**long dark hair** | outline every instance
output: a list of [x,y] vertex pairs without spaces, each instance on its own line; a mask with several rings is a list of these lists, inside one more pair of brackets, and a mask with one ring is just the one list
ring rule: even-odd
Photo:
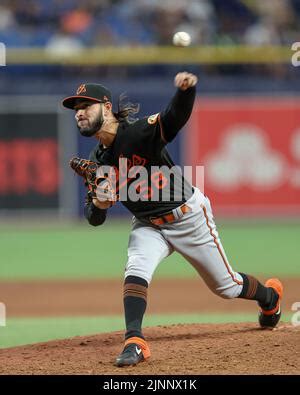
[[118,102],[118,111],[113,113],[115,114],[114,115],[120,123],[121,122],[133,123],[139,119],[135,116],[139,111],[140,107],[139,103],[134,103],[130,102],[126,93],[122,93],[119,97]]

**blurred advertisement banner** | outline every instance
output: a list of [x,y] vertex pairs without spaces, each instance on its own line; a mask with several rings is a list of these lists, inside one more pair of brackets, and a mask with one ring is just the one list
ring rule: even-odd
[[204,98],[197,99],[187,133],[187,139],[185,147],[185,165],[204,165],[205,183],[205,194],[209,196],[217,212],[226,215],[276,215],[300,213],[300,99],[293,97],[280,98],[258,97]]
[[57,114],[53,113],[19,113],[6,113],[0,114],[0,205],[1,209],[40,209],[57,208],[59,203],[58,197],[59,189],[58,135],[57,128]]

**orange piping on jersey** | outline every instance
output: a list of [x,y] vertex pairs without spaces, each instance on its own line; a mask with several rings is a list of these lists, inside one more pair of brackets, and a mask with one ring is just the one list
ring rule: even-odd
[[213,233],[213,231],[210,225],[209,224],[209,220],[207,214],[206,209],[202,204],[201,207],[203,210],[206,220],[207,225],[210,231],[211,236],[212,236],[220,254],[225,265],[228,271],[234,282],[235,282],[240,285],[243,285],[243,282],[241,282],[236,279],[235,278],[232,272],[231,272],[225,257],[221,249],[216,237]]
[[160,127],[160,132],[162,141],[166,144],[168,143],[165,138],[164,135],[164,133],[161,121],[160,114],[158,115],[158,119]]

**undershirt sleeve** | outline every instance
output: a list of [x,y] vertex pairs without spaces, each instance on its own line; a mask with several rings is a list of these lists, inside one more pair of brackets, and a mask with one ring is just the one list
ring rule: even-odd
[[167,143],[172,141],[180,130],[186,123],[190,117],[193,107],[195,99],[196,93],[196,87],[191,87],[184,91],[178,89],[166,109],[160,113],[159,117],[159,121],[161,130],[161,136],[163,140]]

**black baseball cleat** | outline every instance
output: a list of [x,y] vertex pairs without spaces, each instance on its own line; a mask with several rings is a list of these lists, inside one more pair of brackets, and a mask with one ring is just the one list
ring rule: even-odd
[[127,345],[119,356],[117,357],[116,362],[116,366],[122,367],[123,366],[127,366],[136,365],[140,362],[144,361],[142,350],[137,344],[132,343]]
[[119,367],[129,366],[133,366],[138,364],[138,363],[142,362],[150,357],[150,350],[145,340],[141,338],[133,337],[134,338],[126,339],[125,346],[122,352],[116,359],[115,365]]
[[261,310],[259,314],[259,323],[262,328],[267,329],[274,329],[280,320],[281,316],[281,309],[280,304],[283,294],[283,287],[281,282],[277,279],[270,279],[266,281],[265,286],[273,288],[278,295],[278,300],[275,307],[271,310],[266,310],[261,308]]

